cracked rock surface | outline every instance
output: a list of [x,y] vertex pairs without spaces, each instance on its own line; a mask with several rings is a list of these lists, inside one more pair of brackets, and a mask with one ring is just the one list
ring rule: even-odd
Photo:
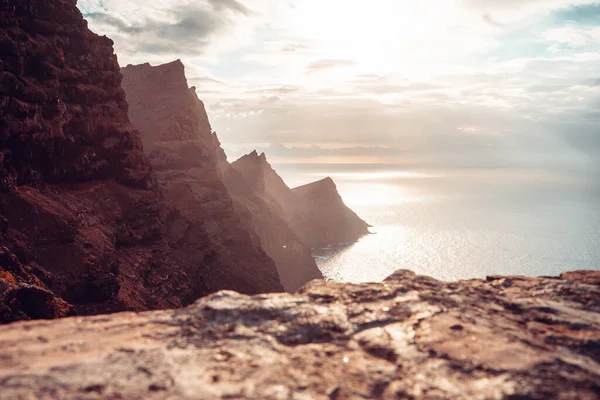
[[61,399],[137,398],[141,399],[198,398],[302,399],[421,398],[597,399],[600,395],[600,271],[570,273],[558,278],[491,277],[487,279],[446,283],[401,270],[382,284],[348,284],[314,281],[295,294],[275,294],[247,296],[228,291],[216,293],[185,309],[142,313],[129,313],[41,322],[22,322],[0,327],[0,397],[4,399],[38,398]]

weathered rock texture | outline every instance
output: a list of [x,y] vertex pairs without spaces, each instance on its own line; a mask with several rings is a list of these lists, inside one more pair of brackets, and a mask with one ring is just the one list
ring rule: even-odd
[[244,257],[233,261],[210,239],[213,228],[208,222],[184,214],[190,198],[184,186],[179,197],[167,190],[164,197],[156,187],[137,132],[128,121],[125,95],[120,85],[122,79],[110,39],[97,36],[89,30],[74,0],[0,1],[0,323],[21,319],[51,318],[74,314],[92,314],[116,311],[179,307],[216,290],[230,289],[248,293],[281,290],[276,270],[264,252],[248,250],[247,259],[265,261],[242,264]]
[[268,162],[264,153],[259,155],[255,151],[232,163],[232,167],[241,174],[255,193],[268,203],[280,208],[286,221],[303,243],[310,248],[318,247],[347,242],[352,242],[369,233],[368,224],[357,216],[354,212],[345,205],[332,179],[328,178],[291,190]]
[[[150,158],[166,197],[173,204],[181,204],[180,212],[185,213],[191,218],[206,219],[212,239],[221,245],[223,252],[231,254],[231,262],[238,260],[243,265],[271,265],[274,259],[283,288],[288,291],[295,291],[310,280],[323,278],[308,248],[301,243],[281,216],[281,211],[264,202],[229,165],[216,135],[212,131],[203,103],[196,97],[195,88],[188,89],[183,64],[178,61],[154,67],[148,64],[123,67],[123,84],[130,107],[129,115],[132,122],[139,129],[146,149],[151,149]],[[252,257],[256,250],[263,248],[269,257]],[[182,196],[187,196],[187,200],[182,204]]]
[[[355,285],[315,281],[295,295],[275,294],[250,297],[231,292],[219,292],[183,310],[66,319],[49,322],[19,323],[0,327],[0,383],[2,399],[38,398],[59,399],[131,398],[158,399],[176,398],[321,399],[398,398],[475,399],[597,399],[600,394],[600,287],[556,278],[493,277],[485,281],[477,280],[447,283],[401,271],[383,283]],[[598,282],[600,272],[580,272],[575,281]]]

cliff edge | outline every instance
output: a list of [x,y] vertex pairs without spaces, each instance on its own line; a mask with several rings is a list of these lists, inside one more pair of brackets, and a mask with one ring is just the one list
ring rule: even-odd
[[[250,271],[261,269],[271,269],[274,261],[282,288],[292,293],[310,280],[323,278],[308,248],[304,247],[282,217],[280,211],[260,198],[229,164],[216,134],[212,130],[203,102],[198,99],[195,88],[188,88],[183,64],[178,60],[170,63],[153,67],[148,64],[134,66],[130,65],[122,69],[124,87],[130,107],[129,114],[132,123],[140,130],[145,149],[149,149],[150,160],[170,204],[182,204],[181,211],[191,218],[204,221],[214,241],[221,247],[220,255],[230,255],[229,259],[232,264],[237,260]],[[189,199],[182,203],[182,188],[186,188]]]
[[289,187],[271,166],[264,153],[259,154],[255,151],[242,157],[231,164],[234,169],[243,177],[254,192],[266,202],[279,209],[290,227],[307,248],[312,248],[347,242],[352,242],[369,233],[368,224],[346,206],[332,179],[328,178],[293,189]]
[[209,234],[211,246],[215,251],[211,256],[219,259],[237,273],[230,274],[228,284],[233,288],[257,288],[261,291],[283,290],[275,263],[265,252],[249,218],[237,209],[224,183],[219,164],[218,139],[213,134],[204,105],[197,97],[195,88],[188,88],[184,65],[179,61],[153,67],[148,64],[130,65],[122,69],[123,77],[123,87],[126,92],[129,105],[129,116],[133,125],[140,129],[140,134],[145,147],[149,152],[149,157],[167,204],[173,212],[189,221],[200,222]]
[[127,115],[128,107],[121,85],[122,78],[111,40],[90,31],[74,0],[0,1],[0,218],[0,323],[23,319],[41,319],[122,311],[180,307],[217,290],[230,289],[248,293],[283,290],[272,262],[264,252],[250,248],[247,258],[228,259],[220,244],[212,240],[213,225],[205,218],[200,220],[185,213],[188,201],[195,202],[186,185],[161,191],[151,170],[150,160],[144,155],[138,131],[130,123]]
[[185,309],[135,314],[131,313],[43,322],[17,323],[0,327],[0,381],[3,399],[32,398],[65,399],[135,398],[158,399],[170,398],[327,399],[366,398],[509,399],[597,399],[600,391],[600,272],[574,272],[556,278],[492,277],[487,279],[446,283],[401,270],[383,283],[355,285],[314,281],[297,294],[241,295],[234,292],[218,292]]

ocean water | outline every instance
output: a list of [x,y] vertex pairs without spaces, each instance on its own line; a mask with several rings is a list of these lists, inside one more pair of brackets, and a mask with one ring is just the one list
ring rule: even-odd
[[600,177],[597,172],[531,169],[512,169],[494,168],[486,169],[462,168],[446,169],[418,168],[387,164],[279,164],[274,167],[291,187],[329,176],[334,179],[345,202],[372,226],[373,233],[352,244],[342,244],[312,251],[320,268],[328,279],[353,283],[381,281],[398,269],[407,269],[447,281],[484,277],[488,275],[524,275],[528,276],[557,275],[564,271],[578,269],[600,269]]

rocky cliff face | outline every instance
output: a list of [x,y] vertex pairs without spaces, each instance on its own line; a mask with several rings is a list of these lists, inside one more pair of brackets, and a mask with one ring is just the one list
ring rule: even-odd
[[[133,125],[139,127],[143,145],[148,147],[151,164],[158,177],[158,182],[171,212],[187,221],[198,221],[202,223],[209,235],[211,252],[204,255],[221,259],[228,267],[229,275],[220,277],[219,280],[227,280],[229,286],[243,288],[244,293],[256,288],[260,291],[283,290],[274,261],[263,251],[259,240],[248,220],[236,212],[233,202],[224,184],[218,163],[215,142],[203,103],[196,96],[194,88],[188,88],[183,65],[179,60],[172,63],[154,67],[147,64],[123,68],[123,84],[130,107],[129,116]],[[176,223],[172,233],[176,240],[186,239],[188,226]]]
[[368,224],[357,216],[351,209],[346,206],[338,192],[334,182],[330,177],[325,179],[293,189],[293,193],[298,196],[299,202],[302,206],[292,217],[292,225],[295,231],[312,247],[317,247],[335,243],[351,242],[368,233]]
[[249,186],[266,202],[281,209],[285,219],[291,228],[304,244],[310,248],[355,241],[362,236],[369,233],[367,224],[345,205],[333,181],[329,178],[294,189],[289,188],[268,162],[264,153],[259,155],[255,151],[234,162],[232,166],[246,181]]
[[125,95],[120,85],[122,79],[110,39],[92,34],[77,8],[75,0],[26,0],[17,2],[0,2],[0,272],[0,323],[21,319],[53,318],[73,314],[92,314],[116,311],[179,307],[211,292],[228,288],[248,293],[281,290],[274,267],[261,269],[250,263],[242,267],[221,256],[223,250],[212,241],[210,225],[184,214],[191,195],[186,187],[181,187],[176,205],[165,204],[174,197],[171,191],[163,194],[157,189],[150,172],[150,163],[143,153],[138,133],[128,121]]
[[306,283],[314,279],[323,279],[323,275],[319,270],[308,246],[303,243],[289,226],[280,207],[260,197],[250,186],[241,174],[227,164],[222,166],[226,185],[238,207],[240,213],[247,213],[260,239],[262,247],[276,263],[281,281],[286,291],[293,292],[299,289]]
[[19,323],[0,327],[0,382],[4,399],[33,398],[66,399],[75,398],[141,398],[356,399],[360,398],[405,399],[429,398],[444,399],[598,399],[600,385],[600,272],[569,273],[560,278],[493,277],[487,279],[447,283],[401,271],[381,284],[351,285],[316,280],[297,294],[275,294],[250,297],[231,292],[221,292],[201,300],[186,309],[137,314],[130,313],[46,322]]
[[[188,89],[183,64],[176,62],[154,67],[148,65],[128,66],[122,70],[124,77],[123,84],[130,107],[129,115],[133,124],[140,129],[145,148],[153,149],[150,153],[150,159],[170,204],[180,202],[183,187],[187,188],[190,198],[180,210],[190,217],[204,220],[214,241],[221,245],[223,253],[231,253],[231,263],[238,259],[243,265],[270,266],[275,261],[281,282],[286,291],[295,291],[308,281],[322,277],[310,252],[298,239],[281,217],[281,212],[258,197],[240,175],[230,167],[216,135],[212,131],[203,103],[196,97],[195,88]],[[270,258],[255,256],[262,247]]]

